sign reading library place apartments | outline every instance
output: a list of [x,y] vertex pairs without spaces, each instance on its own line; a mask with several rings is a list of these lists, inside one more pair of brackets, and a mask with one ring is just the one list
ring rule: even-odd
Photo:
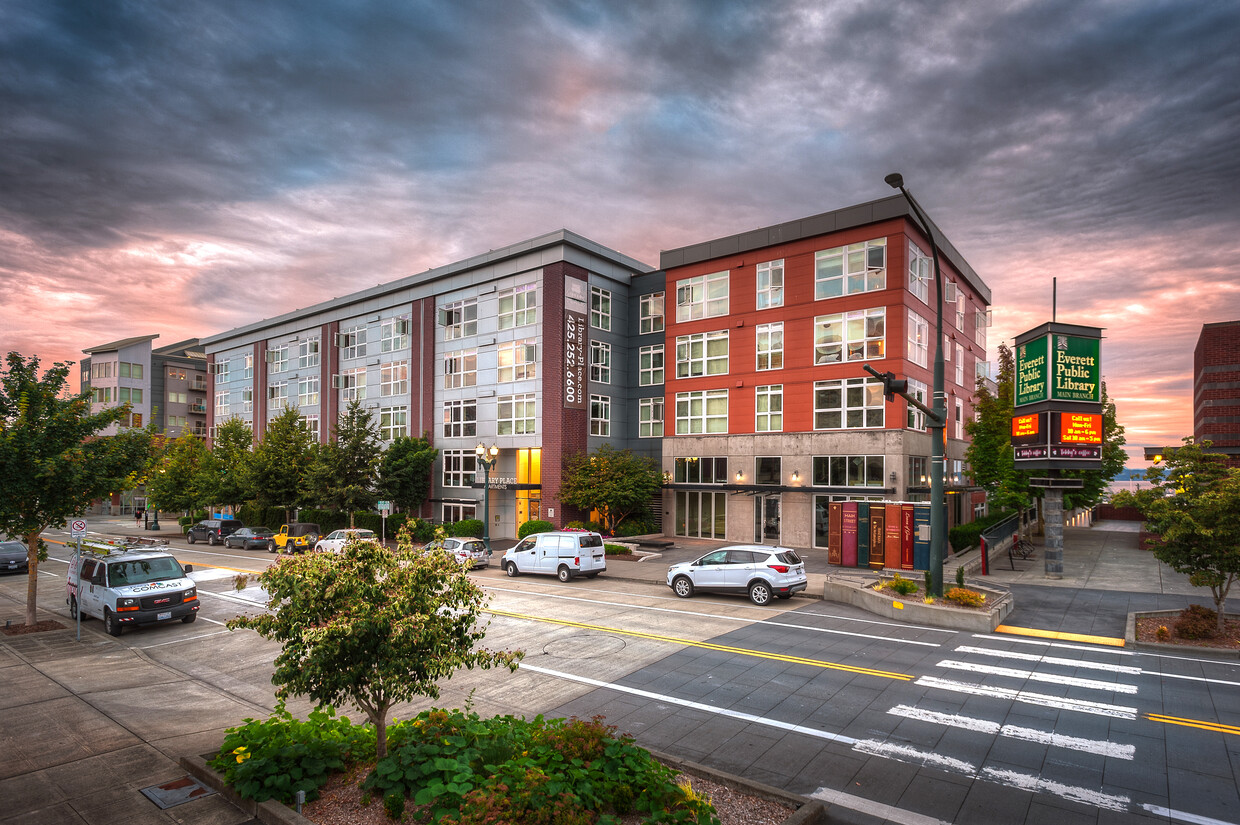
[[1089,468],[1100,466],[1103,437],[1101,399],[1100,328],[1061,324],[1051,322],[1016,337],[1014,404],[1017,410],[1011,426],[1014,456],[1024,469]]

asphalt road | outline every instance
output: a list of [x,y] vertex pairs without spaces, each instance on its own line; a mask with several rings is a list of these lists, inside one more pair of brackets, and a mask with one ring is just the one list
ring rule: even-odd
[[[488,646],[527,651],[519,673],[465,673],[447,682],[441,704],[470,705],[480,713],[591,717],[600,714],[640,744],[832,803],[833,821],[864,823],[1104,823],[1187,822],[1202,825],[1240,822],[1240,663],[985,634],[975,635],[887,622],[838,604],[797,600],[758,609],[742,598],[703,596],[679,601],[665,587],[602,579],[561,584],[548,577],[508,579],[494,569],[476,574],[492,594]],[[266,552],[177,547],[177,557],[194,564],[203,604],[198,622],[127,631],[119,641],[236,699],[231,725],[273,703],[269,680],[274,646],[250,633],[230,633],[221,624],[236,613],[260,610],[266,598],[253,582],[237,590],[237,570],[259,570],[274,559]],[[42,606],[52,608],[67,551],[54,547],[41,584]],[[86,622],[84,633],[103,635],[100,622]],[[400,717],[433,703],[429,701],[398,710]]]

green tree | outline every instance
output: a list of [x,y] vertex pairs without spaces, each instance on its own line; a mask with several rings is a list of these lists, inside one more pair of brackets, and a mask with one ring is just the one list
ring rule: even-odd
[[214,482],[210,491],[210,499],[217,504],[235,507],[255,497],[251,488],[250,464],[253,459],[253,434],[248,422],[234,417],[217,426],[208,463],[209,473]]
[[1080,478],[1084,487],[1076,490],[1064,490],[1064,509],[1087,508],[1097,505],[1106,494],[1109,480],[1123,471],[1128,456],[1123,446],[1126,442],[1125,428],[1118,422],[1116,406],[1109,398],[1106,382],[1102,381],[1101,398],[1103,417],[1103,431],[1102,462],[1100,470],[1061,471],[1061,477]]
[[381,452],[377,425],[370,411],[354,399],[340,416],[332,430],[332,439],[328,443],[315,445],[305,479],[307,494],[310,499],[325,503],[338,510],[348,510],[350,527],[354,526],[355,510],[372,508],[376,501],[375,485]]
[[90,391],[63,397],[70,364],[56,363],[39,377],[39,359],[10,352],[0,376],[0,476],[5,486],[0,500],[0,533],[23,537],[27,545],[29,566],[25,624],[36,625],[38,561],[45,556],[40,533],[51,527],[63,527],[69,518],[84,511],[91,502],[127,487],[127,482],[145,470],[151,455],[151,434],[143,429],[127,429],[112,437],[97,437],[100,431],[124,418],[130,408],[128,404],[92,413]]
[[391,501],[402,510],[409,512],[415,511],[427,500],[431,487],[431,473],[439,451],[431,445],[425,437],[416,439],[398,435],[383,453],[379,464],[377,488],[383,498]]
[[284,411],[270,422],[249,463],[248,483],[258,503],[262,507],[277,507],[286,509],[286,521],[292,521],[292,510],[303,502],[304,477],[311,458],[311,436],[297,410],[286,406]]
[[965,422],[965,430],[970,440],[965,456],[975,483],[984,488],[990,504],[1000,510],[1020,510],[1030,505],[1032,496],[1028,481],[1031,474],[1017,471],[1011,443],[1011,422],[1014,406],[1014,359],[1010,349],[1000,343],[998,355],[999,367],[996,393],[992,394],[982,381],[978,382],[975,398],[975,418]]
[[567,504],[588,511],[597,510],[607,531],[611,533],[624,518],[647,507],[664,482],[658,462],[654,458],[634,455],[630,450],[616,450],[605,443],[592,454],[581,454],[572,458],[567,462],[561,488],[561,498]]
[[1177,571],[1188,575],[1193,586],[1210,588],[1218,616],[1218,631],[1223,631],[1225,602],[1230,588],[1240,574],[1240,469],[1228,468],[1225,455],[1208,451],[1213,442],[1204,440],[1196,444],[1192,438],[1184,438],[1184,444],[1148,470],[1144,476],[1153,486],[1135,492],[1121,491],[1112,499],[1117,506],[1135,506],[1145,518],[1145,526],[1154,536],[1151,543],[1154,556]]
[[269,612],[255,616],[239,616],[227,622],[230,628],[250,628],[284,646],[275,661],[276,696],[306,695],[318,703],[339,706],[349,700],[367,714],[377,733],[377,756],[386,756],[386,719],[391,707],[420,695],[435,699],[440,695],[439,681],[464,668],[504,666],[515,672],[524,653],[517,651],[492,651],[478,646],[485,636],[485,626],[478,623],[487,598],[454,557],[445,552],[425,553],[413,550],[409,532],[402,528],[395,551],[371,541],[350,541],[342,554],[314,553],[285,558],[259,575],[259,581],[270,595]]
[[210,454],[203,442],[187,430],[178,438],[165,444],[147,479],[146,490],[149,503],[161,512],[193,512],[211,504],[210,478],[205,473]]

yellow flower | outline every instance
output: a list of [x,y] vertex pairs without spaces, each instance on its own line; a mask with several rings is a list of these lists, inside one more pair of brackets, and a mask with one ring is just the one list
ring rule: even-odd
[[236,756],[237,763],[242,763],[252,756],[244,745],[235,749],[233,752]]

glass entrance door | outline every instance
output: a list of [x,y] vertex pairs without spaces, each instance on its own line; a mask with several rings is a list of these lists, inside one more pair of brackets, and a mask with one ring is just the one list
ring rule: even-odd
[[775,493],[770,495],[759,495],[755,497],[755,542],[779,544],[780,540],[780,495]]

